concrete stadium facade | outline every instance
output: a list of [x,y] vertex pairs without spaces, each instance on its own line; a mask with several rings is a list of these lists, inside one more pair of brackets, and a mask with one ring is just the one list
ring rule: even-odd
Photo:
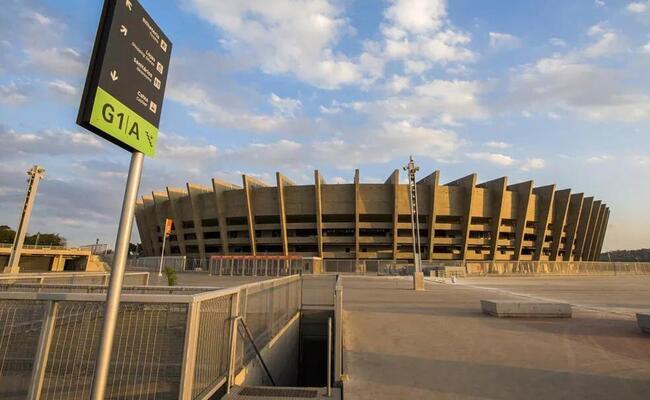
[[[213,179],[211,187],[188,183],[184,189],[170,187],[142,197],[136,206],[136,220],[145,255],[154,256],[161,254],[165,218],[175,221],[164,254],[201,258],[217,255],[285,255],[316,256],[328,259],[378,259],[408,261],[413,259],[412,237],[407,184],[400,184],[399,171],[395,170],[384,184],[360,183],[358,169],[351,184],[327,184],[318,171],[314,172],[314,185],[297,185],[281,174],[276,172],[276,184],[272,186],[244,174],[241,186]],[[557,190],[555,185],[534,187],[532,181],[508,184],[507,176],[478,184],[476,173],[443,185],[439,183],[440,172],[436,171],[417,182],[422,260],[455,260],[588,261],[597,260],[602,248],[610,211],[604,202],[567,189]]]

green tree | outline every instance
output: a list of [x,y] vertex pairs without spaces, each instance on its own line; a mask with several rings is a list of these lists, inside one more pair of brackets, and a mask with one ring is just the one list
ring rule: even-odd
[[[53,246],[67,246],[67,241],[64,237],[59,234],[51,233],[37,233],[37,234],[26,236],[25,240],[25,244],[33,245],[38,244],[38,245]],[[38,243],[36,242],[38,237]]]
[[0,243],[13,243],[13,242],[15,235],[15,231],[10,228],[9,226],[5,225],[0,225]]
[[[33,235],[26,235],[24,244],[28,245],[32,245],[36,244],[41,245],[62,246],[66,246],[67,242],[64,237],[57,233],[42,233],[38,233]],[[6,225],[0,225],[0,243],[13,243],[16,232]],[[38,237],[38,243],[36,242]]]
[[141,254],[143,249],[141,243],[133,244],[135,243],[130,243],[129,246],[129,254]]

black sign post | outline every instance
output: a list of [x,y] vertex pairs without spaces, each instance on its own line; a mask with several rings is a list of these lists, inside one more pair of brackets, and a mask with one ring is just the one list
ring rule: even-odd
[[116,241],[114,258],[105,306],[104,319],[94,372],[91,399],[104,400],[124,274],[133,222],[136,202],[145,154],[154,157],[172,44],[137,0],[105,0],[77,120],[78,124],[132,153]]
[[130,151],[139,151],[150,157],[154,156],[172,46],[170,41],[140,4],[135,0],[106,0],[101,18],[77,120],[78,124],[104,138]]

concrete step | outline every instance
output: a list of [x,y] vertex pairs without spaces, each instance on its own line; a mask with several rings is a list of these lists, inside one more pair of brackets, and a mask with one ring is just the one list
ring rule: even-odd
[[328,397],[326,388],[290,387],[245,386],[235,386],[231,389],[231,393],[223,397],[222,400],[258,400],[262,399],[275,400],[295,400],[332,399],[336,400],[341,398],[340,388],[332,388],[332,396]]
[[481,307],[483,312],[490,315],[498,317],[515,317],[538,318],[570,318],[572,315],[572,310],[570,304],[564,303],[549,302],[529,301],[505,300],[481,300]]

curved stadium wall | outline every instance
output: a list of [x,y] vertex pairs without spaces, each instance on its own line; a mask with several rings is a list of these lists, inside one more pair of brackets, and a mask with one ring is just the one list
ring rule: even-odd
[[[165,248],[165,254],[204,258],[214,255],[279,255],[316,256],[328,259],[380,259],[406,261],[413,260],[411,221],[409,212],[408,185],[399,183],[399,171],[395,170],[384,184],[360,183],[358,169],[352,184],[327,184],[316,170],[314,185],[296,185],[278,172],[274,187],[244,174],[241,186],[213,179],[211,187],[187,183],[185,189],[169,188],[141,197],[136,208],[136,220],[145,255],[154,256],[161,254],[165,218],[171,218],[174,223]],[[602,249],[610,209],[601,201],[567,189],[556,190],[555,185],[534,187],[532,181],[509,184],[506,177],[478,184],[476,173],[443,185],[439,183],[438,170],[418,181],[419,227],[422,259],[435,260],[596,261]]]

